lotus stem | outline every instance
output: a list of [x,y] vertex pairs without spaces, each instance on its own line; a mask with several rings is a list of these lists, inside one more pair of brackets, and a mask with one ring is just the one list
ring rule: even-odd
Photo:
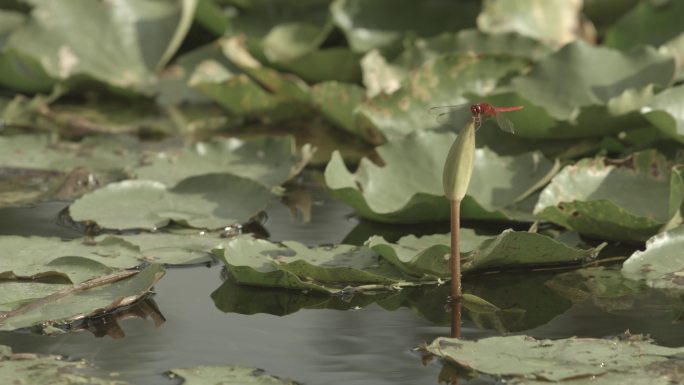
[[451,282],[451,296],[453,301],[460,301],[462,296],[461,275],[460,248],[459,250],[460,236],[460,208],[461,200],[451,200],[451,254],[450,258]]

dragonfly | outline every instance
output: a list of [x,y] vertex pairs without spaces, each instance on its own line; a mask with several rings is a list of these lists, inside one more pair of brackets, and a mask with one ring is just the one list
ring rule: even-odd
[[494,117],[500,129],[509,133],[514,133],[514,127],[512,122],[502,114],[506,112],[521,110],[524,106],[499,107],[495,107],[488,103],[478,103],[474,104],[467,104],[448,106],[440,106],[430,108],[430,113],[437,115],[438,122],[443,123],[450,121],[465,121],[463,115],[468,111],[474,120],[477,129],[479,129],[484,119]]

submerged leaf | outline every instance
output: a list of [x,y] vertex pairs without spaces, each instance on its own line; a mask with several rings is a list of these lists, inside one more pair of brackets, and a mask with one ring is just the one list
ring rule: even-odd
[[177,222],[191,227],[213,229],[247,222],[265,207],[272,196],[270,190],[260,183],[249,179],[228,174],[206,174],[186,178],[172,188],[168,188],[161,183],[147,180],[129,180],[111,184],[85,195],[71,205],[68,210],[75,221],[92,221],[105,228],[116,229],[130,229],[137,228],[150,230],[165,226],[171,221]]
[[173,378],[179,377],[183,378],[183,384],[188,385],[297,385],[297,382],[287,379],[282,379],[267,374],[261,369],[248,368],[236,366],[197,366],[189,368],[173,369],[166,373]]
[[489,375],[512,384],[537,384],[553,382],[571,385],[598,381],[602,383],[659,384],[669,384],[679,381],[684,364],[677,357],[684,353],[684,348],[672,348],[656,346],[646,339],[638,336],[628,336],[623,340],[572,338],[557,340],[539,340],[526,336],[508,336],[506,337],[492,337],[473,341],[445,338],[439,338],[426,347],[427,352],[431,353],[472,372]]
[[6,384],[33,384],[66,385],[79,384],[102,385],[125,385],[129,383],[119,380],[93,377],[86,374],[93,371],[84,361],[74,361],[68,360],[61,356],[51,355],[39,355],[31,353],[13,353],[9,346],[0,345],[0,381]]

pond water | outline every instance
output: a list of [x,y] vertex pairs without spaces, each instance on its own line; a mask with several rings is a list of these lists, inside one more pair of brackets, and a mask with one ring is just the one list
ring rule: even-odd
[[[129,318],[118,322],[126,337],[115,339],[105,336],[98,339],[86,331],[52,337],[23,333],[0,333],[0,344],[10,345],[15,351],[60,354],[92,361],[96,374],[116,373],[118,378],[136,384],[173,384],[179,381],[165,378],[162,373],[168,369],[207,364],[231,364],[262,368],[274,375],[291,378],[305,384],[437,384],[441,365],[437,360],[423,365],[420,355],[411,348],[449,334],[448,313],[438,314],[445,299],[445,290],[414,292],[409,307],[403,306],[391,311],[375,303],[356,310],[308,309],[281,316],[266,314],[247,315],[221,311],[231,306],[216,304],[211,294],[222,285],[221,265],[168,269],[166,276],[156,285],[153,300],[167,321],[157,327],[151,319]],[[465,288],[487,299],[494,297],[508,307],[525,309],[525,319],[515,327],[514,333],[524,333],[535,337],[554,338],[573,336],[600,337],[620,334],[626,331],[650,334],[660,345],[684,346],[684,330],[681,326],[682,313],[670,304],[660,305],[646,297],[629,302],[629,306],[610,311],[590,300],[573,303],[550,292],[544,283],[557,273],[512,273],[466,277]],[[328,197],[322,189],[313,189],[313,208],[311,222],[294,221],[287,207],[275,201],[268,208],[264,226],[272,240],[296,240],[310,245],[340,242],[355,228],[372,228],[369,224],[358,227],[350,208]],[[62,202],[53,202],[30,208],[0,209],[0,233],[5,234],[75,237],[79,232],[58,224],[57,215],[66,204]],[[465,319],[462,331],[462,338],[474,339],[501,333],[493,329],[480,329],[475,322]],[[244,302],[257,301],[270,293],[246,291]],[[278,303],[287,308],[288,297]],[[469,383],[485,382],[480,378]]]

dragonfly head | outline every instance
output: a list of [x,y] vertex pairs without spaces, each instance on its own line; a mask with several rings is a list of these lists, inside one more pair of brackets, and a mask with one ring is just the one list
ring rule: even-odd
[[476,117],[481,115],[483,111],[482,110],[481,106],[478,104],[474,104],[470,106],[470,110],[472,114],[472,115]]

